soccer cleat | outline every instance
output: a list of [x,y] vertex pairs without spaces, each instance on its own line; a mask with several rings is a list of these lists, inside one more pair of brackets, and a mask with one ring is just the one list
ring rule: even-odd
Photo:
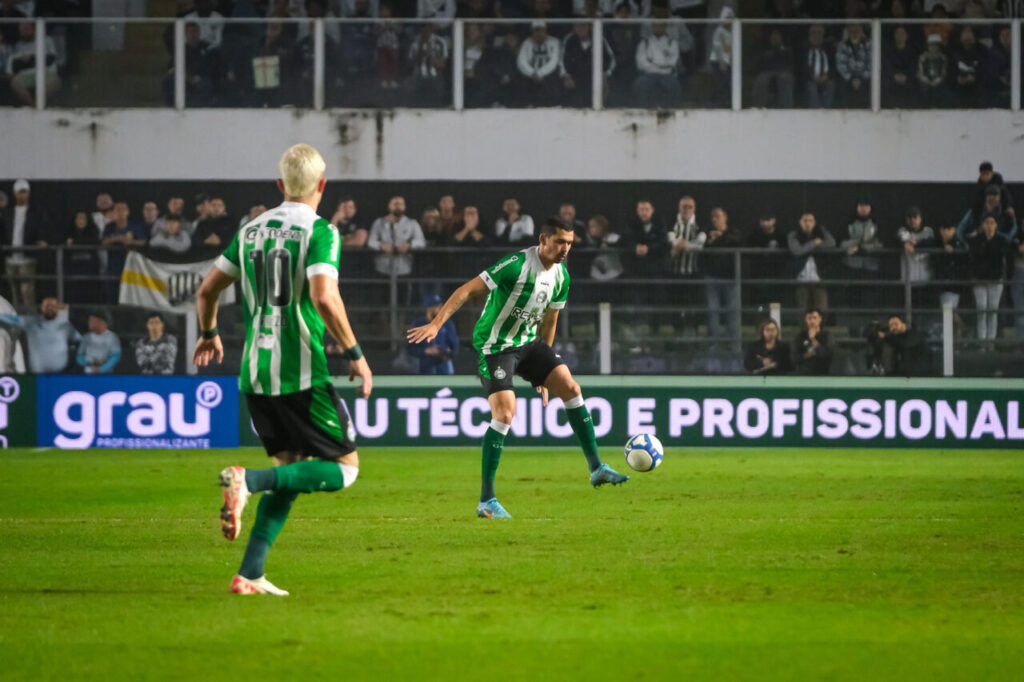
[[590,481],[592,486],[596,488],[607,483],[617,485],[628,481],[630,477],[619,473],[614,470],[606,464],[604,462],[590,474]]
[[278,588],[271,583],[263,576],[257,579],[252,580],[245,578],[240,575],[236,575],[232,580],[230,588],[230,592],[234,594],[250,595],[255,594],[268,594],[278,596],[288,596],[289,592]]
[[224,489],[223,495],[224,503],[220,512],[220,523],[222,532],[225,538],[230,541],[236,539],[240,533],[241,527],[241,516],[250,494],[245,481],[245,468],[238,466],[224,468],[220,474],[219,483]]
[[492,498],[484,502],[480,502],[476,510],[477,516],[481,518],[498,519],[511,519],[511,515],[507,512],[496,498]]

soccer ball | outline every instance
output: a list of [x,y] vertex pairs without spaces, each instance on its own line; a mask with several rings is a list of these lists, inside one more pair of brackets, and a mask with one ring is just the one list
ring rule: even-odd
[[639,472],[646,472],[654,469],[662,463],[664,453],[662,444],[658,438],[649,434],[638,434],[631,437],[627,442],[624,449],[625,458],[628,465],[633,469]]

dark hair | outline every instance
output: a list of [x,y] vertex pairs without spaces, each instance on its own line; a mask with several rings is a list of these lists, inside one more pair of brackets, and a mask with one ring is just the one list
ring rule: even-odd
[[983,161],[979,167],[979,172],[990,172],[994,170],[992,162],[987,161]]
[[561,208],[567,206],[571,206],[575,209],[575,205],[573,202],[569,201],[564,201],[560,204],[559,208]]
[[354,201],[354,198],[350,195],[343,195],[338,199],[338,204],[345,203],[349,201]]
[[164,218],[165,224],[168,222],[181,222],[182,220],[181,216],[177,214],[169,214]]
[[1001,190],[999,186],[994,184],[991,184],[986,187],[985,192],[986,195],[999,196],[1001,195]]
[[824,317],[821,310],[815,306],[809,306],[805,312],[805,316],[812,313],[816,313],[820,316]]
[[601,226],[603,230],[610,230],[610,224],[607,218],[600,214],[598,214],[591,217],[587,222],[594,222]]
[[776,215],[774,211],[769,210],[765,210],[760,212],[759,220],[764,221],[772,220],[776,219]]
[[161,323],[165,323],[164,317],[161,312],[153,311],[146,315],[145,319],[147,323],[151,319],[155,318],[159,319]]
[[558,216],[551,216],[545,220],[541,227],[541,233],[549,236],[553,236],[559,231],[573,232],[573,228],[569,223]]
[[774,319],[769,317],[761,321],[757,326],[756,335],[757,333],[757,342],[764,342],[764,329],[769,325],[775,325],[779,332],[780,337],[781,335],[781,330],[778,324]]

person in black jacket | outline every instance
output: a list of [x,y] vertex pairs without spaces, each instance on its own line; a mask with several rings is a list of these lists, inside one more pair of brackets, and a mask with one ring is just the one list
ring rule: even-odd
[[805,327],[792,342],[792,361],[797,374],[812,376],[828,376],[833,356],[833,341],[831,335],[821,327],[823,318],[820,309],[812,307],[808,309],[805,318]]
[[792,367],[789,348],[781,342],[779,327],[773,319],[766,319],[759,324],[757,330],[758,340],[749,346],[744,356],[744,368],[753,375],[776,375],[785,374],[791,371]]
[[725,317],[729,341],[739,349],[739,311],[737,307],[737,286],[735,278],[735,253],[715,253],[720,249],[732,249],[741,247],[740,237],[728,228],[728,214],[718,206],[711,211],[712,228],[708,231],[704,246],[704,270],[707,277],[705,284],[709,321],[709,332],[712,339],[717,340],[723,336],[722,316]]
[[951,303],[954,309],[958,307],[963,287],[960,283],[968,278],[968,253],[966,247],[957,237],[957,229],[955,224],[941,226],[939,238],[932,243],[923,244],[922,248],[931,248],[942,249],[937,253],[932,255],[932,263],[933,279],[942,282],[942,288],[940,298],[942,304]]
[[100,237],[86,211],[77,211],[65,238],[65,245],[85,248],[67,250],[64,255],[64,272],[66,276],[75,278],[65,280],[65,302],[97,304],[101,302],[101,293],[98,284],[100,269],[99,255]]
[[913,46],[909,44],[907,29],[903,26],[896,26],[892,36],[892,43],[886,46],[883,56],[882,85],[882,106],[886,108],[916,108],[919,104],[916,89],[917,53]]
[[655,210],[651,201],[647,199],[642,199],[637,203],[636,216],[630,223],[626,237],[631,250],[635,276],[640,277],[660,277],[663,273],[668,244],[665,227],[659,218],[655,216]]
[[988,341],[995,340],[997,336],[998,310],[1003,288],[1002,281],[1005,275],[1005,267],[1009,246],[1006,240],[997,235],[997,222],[994,216],[988,215],[984,220],[978,233],[971,237],[968,243],[970,254],[970,266],[971,276],[974,281],[973,289],[977,313],[977,332],[979,340]]
[[987,193],[988,188],[993,185],[999,188],[999,205],[1004,212],[1015,216],[1014,199],[1001,174],[995,171],[992,163],[984,160],[979,166],[979,174],[976,182],[974,198],[972,208],[980,212],[985,210]]
[[[592,68],[593,48],[592,25],[588,20],[574,24],[573,29],[562,41],[559,72],[565,96],[565,105],[575,107],[590,107],[592,103]],[[615,57],[607,41],[602,39],[604,54],[603,68],[606,76],[613,72],[615,65]]]
[[[10,251],[4,260],[4,273],[11,287],[12,304],[35,304],[37,292],[41,299],[50,295],[56,288],[52,278],[55,272],[55,257],[51,252]],[[14,204],[8,208],[3,237],[3,247],[27,247],[53,245],[57,240],[51,238],[49,220],[44,208],[33,203],[30,198],[30,183],[24,179],[19,179],[13,184]]]

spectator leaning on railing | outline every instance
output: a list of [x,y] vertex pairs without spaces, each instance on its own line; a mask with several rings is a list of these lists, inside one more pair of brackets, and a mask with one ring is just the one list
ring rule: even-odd
[[997,233],[997,224],[994,216],[990,215],[983,220],[980,230],[969,239],[970,262],[974,296],[977,313],[977,335],[979,340],[992,341],[997,338],[998,310],[1003,288],[1007,256],[1010,250],[1010,243]]
[[808,45],[803,54],[802,64],[803,70],[803,80],[806,86],[806,99],[808,108],[831,108],[835,100],[835,71],[833,55],[825,44],[825,27],[819,23],[809,26],[808,33]]
[[[14,206],[9,209],[2,244],[7,247],[35,246],[47,244],[47,216],[44,209],[33,204],[30,199],[30,186],[27,180],[19,179],[13,184]],[[35,304],[36,288],[37,260],[30,252],[13,251],[5,260],[5,273],[11,285],[12,302],[16,304]]]
[[503,202],[502,211],[502,217],[495,222],[494,233],[497,242],[504,244],[532,243],[535,239],[535,225],[531,215],[521,213],[521,207],[517,199],[511,197]]
[[793,255],[797,282],[801,283],[796,288],[797,309],[805,309],[811,304],[821,311],[828,309],[828,292],[821,283],[820,263],[815,258],[816,253],[820,255],[822,251],[835,246],[835,239],[824,226],[818,225],[814,213],[804,212],[800,219],[798,229],[791,231],[787,238],[789,249]]
[[375,258],[374,265],[375,269],[379,274],[387,276],[393,274],[401,276],[409,275],[412,271],[412,260],[411,249],[423,249],[426,244],[421,226],[417,221],[405,215],[406,205],[404,197],[396,196],[391,198],[388,205],[388,214],[377,219],[372,225],[367,243],[369,249],[382,252]]
[[452,236],[452,241],[454,245],[463,246],[484,246],[488,245],[488,238],[480,229],[480,220],[479,211],[477,207],[473,205],[467,205],[462,209],[461,216],[461,221],[456,223],[454,234]]
[[27,344],[29,367],[32,373],[59,373],[64,371],[69,362],[69,347],[80,342],[81,336],[68,321],[65,315],[59,314],[68,307],[60,304],[55,297],[47,297],[40,303],[40,315],[22,316],[7,314],[0,315],[0,321],[23,330],[27,338]]
[[558,103],[558,70],[560,62],[560,45],[558,39],[548,34],[547,25],[544,21],[534,21],[531,25],[531,37],[524,41],[520,47],[518,62],[519,73],[526,79],[528,98],[527,104],[537,106],[548,106]]
[[[737,285],[735,281],[734,253],[714,253],[718,249],[735,249],[741,246],[739,236],[728,227],[728,216],[724,209],[717,207],[711,211],[711,228],[708,232],[704,248],[704,267],[706,278],[705,284],[710,336],[716,339],[723,337],[723,331],[727,331],[729,343],[735,344],[735,349],[739,351],[739,311],[737,307]],[[726,321],[724,328],[721,322],[723,316]]]
[[40,69],[45,80],[45,90],[47,95],[54,93],[60,86],[61,82],[58,75],[56,46],[51,38],[45,37],[44,53],[45,63],[41,68],[36,62],[36,43],[35,22],[27,21],[18,25],[19,39],[7,61],[6,72],[9,77],[11,90],[18,103],[28,106],[35,106],[36,81],[40,76]]
[[963,287],[957,283],[965,281],[968,277],[969,264],[966,246],[956,235],[956,226],[952,224],[940,226],[936,247],[940,251],[932,255],[932,269],[936,279],[944,282],[940,295],[940,303],[944,305],[948,303],[954,308],[958,307]]
[[[928,282],[931,278],[930,258],[928,253],[920,253],[918,249],[923,250],[935,246],[936,237],[932,228],[924,225],[920,209],[912,205],[905,213],[905,225],[898,230],[897,237],[902,244],[904,252],[901,259],[901,276],[904,281],[915,282]],[[931,304],[935,299],[931,296],[926,296],[927,303]]]
[[871,52],[871,41],[866,37],[863,25],[859,23],[854,23],[847,26],[847,37],[839,45],[836,51],[836,68],[840,78],[843,107],[852,108],[866,108],[870,105],[871,91],[870,85],[872,65]]
[[70,303],[87,303],[96,304],[101,302],[101,294],[97,279],[100,272],[99,248],[100,240],[88,213],[80,210],[75,215],[64,241],[67,246],[80,247],[68,250],[64,253],[64,274],[75,279],[67,279],[65,283],[66,300]]
[[190,235],[182,228],[182,221],[180,217],[172,214],[164,217],[164,228],[152,236],[148,244],[150,248],[157,250],[165,250],[172,253],[179,254],[187,253],[191,249],[192,241]]
[[1001,203],[1002,191],[998,185],[990,185],[986,188],[983,206],[969,209],[963,217],[957,227],[957,236],[966,244],[970,237],[976,233],[985,219],[991,217],[995,220],[996,228],[996,234],[1008,243],[1013,239],[1017,231],[1014,215],[1005,211]]
[[356,201],[350,196],[344,196],[340,199],[331,221],[338,230],[342,240],[342,247],[348,249],[361,248],[365,246],[368,238],[368,231],[356,221],[357,209]]

